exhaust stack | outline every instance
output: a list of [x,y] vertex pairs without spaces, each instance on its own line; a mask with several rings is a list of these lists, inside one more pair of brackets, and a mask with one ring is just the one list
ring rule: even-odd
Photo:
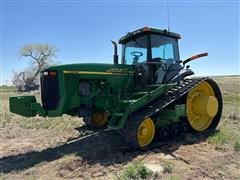
[[115,41],[111,40],[112,43],[114,47],[114,53],[113,58],[114,64],[118,64],[118,60],[117,47],[117,43]]

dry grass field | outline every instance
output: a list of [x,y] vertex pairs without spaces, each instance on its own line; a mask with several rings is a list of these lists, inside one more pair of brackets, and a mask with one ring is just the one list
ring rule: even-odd
[[[8,97],[15,95],[21,95],[12,88],[2,87],[0,89],[1,96],[0,129],[0,179],[105,179],[169,179],[173,180],[188,179],[240,179],[240,76],[236,77],[214,77],[222,91],[224,103],[223,115],[217,130],[209,136],[205,134],[190,134],[164,142],[156,141],[149,149],[141,151],[135,151],[128,149],[116,132],[102,129],[95,131],[86,127],[80,118],[74,118],[69,116],[65,116],[57,118],[26,118],[10,113],[8,106]],[[39,94],[32,92],[32,94],[39,96]]]

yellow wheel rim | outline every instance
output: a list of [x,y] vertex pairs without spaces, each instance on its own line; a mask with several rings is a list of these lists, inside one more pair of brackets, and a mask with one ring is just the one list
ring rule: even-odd
[[144,120],[143,120],[139,126],[138,129],[137,135],[138,143],[140,147],[144,147],[150,144],[152,141],[154,137],[155,133],[155,126],[152,120],[153,119],[148,118]]
[[197,131],[203,131],[207,129],[211,124],[214,118],[218,111],[219,105],[213,89],[209,83],[205,81],[201,83],[189,92],[187,97],[186,106],[187,117],[189,122],[193,129]]
[[107,121],[108,117],[106,112],[97,112],[99,113],[94,113],[92,116],[92,123],[94,126],[98,126],[99,127],[105,125],[105,124]]

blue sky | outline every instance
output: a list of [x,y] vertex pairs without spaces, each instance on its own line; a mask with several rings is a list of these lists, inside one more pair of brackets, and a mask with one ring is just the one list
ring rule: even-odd
[[[112,63],[113,48],[110,39],[117,40],[128,32],[143,27],[148,26],[163,29],[167,28],[167,3],[154,1],[134,1],[103,2],[71,1],[12,1],[8,0],[1,3],[1,58],[2,62],[1,67],[1,84],[11,80],[13,70],[17,71],[25,69],[29,65],[28,61],[19,58],[17,53],[19,48],[25,44],[30,43],[49,43],[54,45],[58,48],[59,52],[57,59],[62,64],[88,62],[95,62]],[[170,19],[170,30],[181,34],[182,38],[179,43],[181,59],[185,59],[190,56],[198,53],[209,52],[209,56],[195,61],[190,64],[196,75],[223,75],[240,74],[239,59],[239,2],[235,1],[194,1],[190,2],[184,1],[169,1]]]

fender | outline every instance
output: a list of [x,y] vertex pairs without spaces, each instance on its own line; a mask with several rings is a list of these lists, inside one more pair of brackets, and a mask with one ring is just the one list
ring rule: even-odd
[[181,69],[183,70],[179,71],[179,73],[170,80],[170,83],[178,82],[186,77],[194,74],[194,72],[190,69]]

